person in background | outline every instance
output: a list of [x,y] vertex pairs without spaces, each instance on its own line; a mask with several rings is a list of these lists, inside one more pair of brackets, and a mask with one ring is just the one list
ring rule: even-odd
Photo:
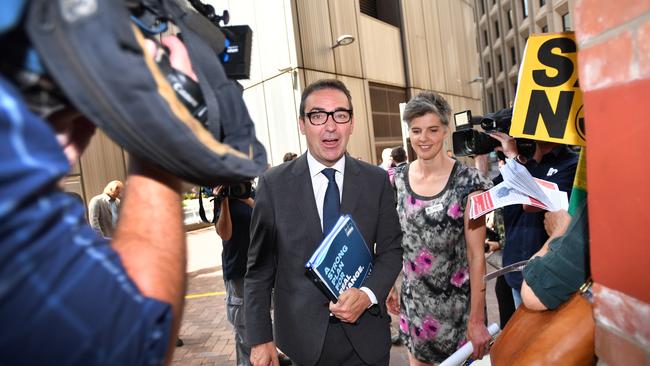
[[[299,124],[300,131],[306,136],[308,151],[296,160],[274,167],[260,177],[251,225],[251,241],[245,285],[246,327],[249,341],[252,345],[251,360],[254,366],[278,365],[275,343],[296,363],[304,366],[323,365],[388,365],[390,352],[390,332],[388,318],[384,305],[386,297],[399,271],[402,252],[400,244],[402,237],[391,188],[385,171],[345,154],[354,125],[353,110],[350,92],[342,82],[337,80],[320,80],[307,86],[301,96]],[[323,238],[344,213],[352,216],[373,255],[373,271],[360,288],[349,288],[342,293],[335,305],[305,274],[305,264]],[[274,322],[270,317],[271,288],[274,288]]]
[[379,165],[381,168],[387,171],[392,165],[393,163],[391,157],[392,148],[386,148],[382,150],[382,155],[381,153],[382,160]]
[[117,225],[120,202],[120,195],[123,189],[123,183],[117,179],[108,183],[105,187],[102,194],[95,196],[90,200],[88,209],[89,215],[89,221],[92,228],[100,235],[107,238],[112,238],[116,229]]
[[287,152],[283,157],[283,162],[286,162],[294,160],[297,158],[297,154],[292,152]]
[[407,162],[407,155],[405,150],[402,146],[398,146],[398,147],[393,148],[391,152],[391,156],[392,162],[393,162],[395,167],[398,167],[406,164]]
[[243,307],[244,299],[244,279],[250,239],[250,224],[254,201],[254,190],[251,190],[250,196],[245,198],[231,198],[228,193],[228,186],[218,186],[213,191],[216,201],[220,200],[215,213],[218,219],[215,225],[217,233],[222,238],[222,259],[223,275],[226,291],[226,302],[227,318],[234,329],[237,366],[250,366],[250,347],[245,340],[246,335],[245,324],[245,315]]
[[[490,135],[502,144],[494,150],[502,151],[507,158],[512,159],[525,166],[533,177],[549,181],[558,185],[559,190],[566,192],[570,197],[579,156],[565,145],[537,140],[535,154],[529,159],[519,154],[516,141],[513,137],[501,132],[493,131]],[[544,229],[544,210],[535,207],[526,205],[510,205],[503,208],[506,244],[503,249],[503,266],[507,266],[523,260],[527,260],[542,248],[543,244],[548,240],[548,236]],[[522,272],[513,272],[505,274],[506,281],[511,288],[516,309],[521,303],[521,295],[520,291],[523,280]],[[503,180],[500,174],[494,180],[494,185],[499,183]]]
[[469,220],[469,197],[490,188],[492,184],[476,170],[449,158],[443,148],[445,139],[449,132],[450,106],[442,96],[434,92],[422,92],[407,103],[404,114],[409,130],[409,137],[417,158],[395,173],[395,188],[397,192],[397,208],[404,237],[402,243],[404,249],[401,290],[398,294],[394,288],[386,302],[391,312],[400,316],[400,334],[408,347],[410,366],[429,365],[442,362],[468,340],[472,342],[474,359],[481,358],[487,351],[487,344],[491,338],[486,327],[484,274],[485,270],[484,248],[485,238],[485,218]]
[[[498,276],[495,282],[494,289],[498,304],[500,324],[501,330],[505,327],[515,310],[511,288],[507,283],[504,276]],[[500,219],[501,225],[498,227],[503,228],[502,215],[501,208],[484,215],[486,216],[486,252],[492,254],[503,249],[504,240],[497,230],[496,218]],[[499,255],[499,262],[493,264],[497,270],[502,268],[502,261]],[[487,263],[493,263],[490,258]]]
[[389,179],[392,185],[394,185],[394,177],[396,170],[401,169],[400,167],[406,165],[407,161],[407,156],[406,152],[403,147],[399,146],[392,149],[391,154],[391,158],[393,165],[388,170]]

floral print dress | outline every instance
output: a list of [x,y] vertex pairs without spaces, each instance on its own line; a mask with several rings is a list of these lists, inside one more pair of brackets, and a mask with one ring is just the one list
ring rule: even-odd
[[403,234],[403,282],[400,295],[400,335],[415,358],[426,363],[440,363],[465,342],[470,303],[469,273],[464,232],[464,213],[468,194],[476,191],[489,189],[492,183],[477,171],[456,161],[444,190],[432,197],[422,197],[413,192],[409,184],[408,175],[410,164],[394,171],[394,183],[397,194],[397,208]]

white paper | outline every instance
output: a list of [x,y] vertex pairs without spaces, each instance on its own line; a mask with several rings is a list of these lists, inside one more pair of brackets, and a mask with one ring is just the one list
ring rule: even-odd
[[478,195],[472,196],[470,200],[470,218],[475,219],[497,208],[515,204],[524,204],[538,207],[550,211],[555,211],[568,208],[568,197],[566,192],[560,191],[557,184],[533,177],[524,166],[511,159],[507,159],[506,163],[500,170],[504,181],[491,189]]
[[[473,350],[472,342],[468,342],[464,345],[442,362],[439,366],[459,366],[466,361],[468,357],[472,354]],[[495,323],[491,323],[487,329],[491,336],[493,336],[500,331],[499,326]]]

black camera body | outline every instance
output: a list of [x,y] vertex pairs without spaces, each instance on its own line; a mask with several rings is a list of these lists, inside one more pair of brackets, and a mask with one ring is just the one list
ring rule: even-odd
[[223,187],[220,193],[222,197],[227,197],[233,199],[246,199],[252,197],[252,190],[253,190],[251,182],[242,182],[244,183],[239,183],[228,185]]
[[[490,153],[497,147],[501,146],[500,142],[489,135],[490,132],[496,131],[508,134],[511,126],[512,108],[506,108],[495,113],[489,114],[484,117],[480,116],[473,117],[470,110],[463,111],[454,114],[454,121],[456,126],[456,130],[452,135],[453,151],[455,156],[470,156],[486,154]],[[515,139],[519,153],[527,158],[532,157],[536,148],[536,144],[532,139]],[[478,124],[485,132],[478,131],[472,127]]]

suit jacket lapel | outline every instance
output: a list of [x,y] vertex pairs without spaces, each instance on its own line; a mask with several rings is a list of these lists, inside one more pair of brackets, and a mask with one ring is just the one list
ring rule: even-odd
[[[307,162],[306,154],[303,154],[295,163],[291,171],[292,173],[291,180],[287,182],[290,192],[289,199],[294,200],[301,218],[300,225],[304,225],[309,228],[310,236],[317,238],[322,237],[322,232],[320,220],[318,213],[313,191],[313,187]],[[315,242],[313,246],[314,250],[319,242]],[[313,243],[307,243],[309,247]]]
[[342,199],[341,208],[341,214],[352,214],[354,211],[358,202],[363,184],[361,180],[359,164],[355,159],[346,156],[346,160],[344,178]]

